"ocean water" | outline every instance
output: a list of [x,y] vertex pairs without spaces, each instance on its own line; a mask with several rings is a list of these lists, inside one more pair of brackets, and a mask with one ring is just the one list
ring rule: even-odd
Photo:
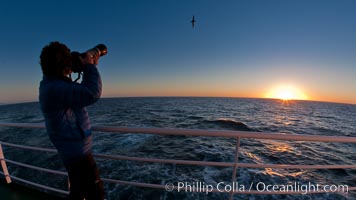
[[[234,130],[296,134],[326,135],[335,136],[356,136],[356,105],[305,101],[292,101],[284,102],[279,100],[228,98],[170,98],[116,98],[102,99],[88,108],[92,124],[104,126],[153,127],[216,130]],[[233,162],[236,140],[219,137],[167,136],[127,133],[123,134],[94,132],[94,153],[157,158],[227,162]],[[239,163],[293,164],[356,164],[356,144],[348,143],[329,143],[294,141],[242,139],[239,157]],[[215,186],[219,183],[231,184],[232,168],[147,163],[127,161],[116,161],[97,158],[102,177],[131,181],[160,184],[184,182],[192,186],[198,182]],[[356,186],[356,169],[318,170],[240,168],[237,174],[238,185],[248,188],[256,189],[258,183],[269,185],[302,185],[307,184]],[[229,195],[221,193],[196,193],[183,191],[170,192],[106,183],[107,199],[227,199]],[[0,122],[42,123],[44,121],[38,103],[26,103],[0,106]],[[65,170],[58,156],[54,154],[4,147],[5,156],[10,159],[42,167],[59,170]],[[37,129],[2,128],[0,130],[0,141],[35,146],[52,147],[45,130]],[[67,189],[67,179],[63,177],[26,169],[9,164],[10,174],[36,182],[63,189]],[[336,193],[293,195],[234,195],[236,199],[356,199],[354,191],[346,193]]]

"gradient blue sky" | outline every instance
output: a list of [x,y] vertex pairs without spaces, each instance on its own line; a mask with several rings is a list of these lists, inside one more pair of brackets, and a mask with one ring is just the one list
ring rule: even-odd
[[[0,103],[7,103],[27,101],[37,101],[39,81],[42,77],[39,63],[39,55],[43,46],[52,41],[64,42],[71,50],[85,51],[99,43],[107,44],[110,52],[100,60],[99,66],[103,80],[103,97],[124,96],[218,96],[241,97],[266,97],[266,94],[278,87],[292,86],[307,95],[310,100],[332,101],[356,104],[356,1],[350,0],[243,0],[226,1],[210,0],[171,0],[79,1],[62,0],[58,1],[30,1],[2,0],[0,7],[1,40],[0,57]],[[190,21],[193,14],[197,18],[196,27],[192,29]]]

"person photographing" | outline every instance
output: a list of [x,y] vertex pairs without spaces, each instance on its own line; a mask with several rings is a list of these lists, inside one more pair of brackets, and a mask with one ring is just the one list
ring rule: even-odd
[[[56,148],[68,172],[70,187],[69,199],[76,200],[92,200],[100,200],[104,199],[104,193],[103,184],[99,176],[99,171],[92,155],[92,135],[90,121],[86,107],[94,103],[100,98],[102,90],[102,81],[97,66],[100,56],[105,55],[107,52],[105,45],[100,45],[81,54],[77,52],[71,52],[67,46],[59,42],[55,41],[45,46],[42,50],[40,57],[40,63],[43,74],[43,78],[40,83],[39,90],[39,100],[41,109],[45,120],[45,124],[47,132],[51,141]],[[71,80],[71,72],[76,72],[82,75],[82,79],[81,84]]]

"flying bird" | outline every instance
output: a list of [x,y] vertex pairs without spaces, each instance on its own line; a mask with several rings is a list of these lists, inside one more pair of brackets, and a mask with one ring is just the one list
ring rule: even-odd
[[195,21],[194,14],[191,21],[192,25],[192,28],[194,28],[196,20]]

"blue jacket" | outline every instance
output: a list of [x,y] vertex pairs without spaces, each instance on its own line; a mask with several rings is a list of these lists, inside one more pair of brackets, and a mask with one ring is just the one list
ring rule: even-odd
[[97,101],[101,97],[102,85],[100,75],[95,65],[85,65],[83,73],[83,78],[81,83],[75,83],[69,80],[48,77],[44,76],[39,88],[39,98],[41,109],[44,115],[47,132],[51,141],[57,149],[65,164],[73,162],[87,154],[91,153],[92,142],[91,127],[86,107],[87,106]]

